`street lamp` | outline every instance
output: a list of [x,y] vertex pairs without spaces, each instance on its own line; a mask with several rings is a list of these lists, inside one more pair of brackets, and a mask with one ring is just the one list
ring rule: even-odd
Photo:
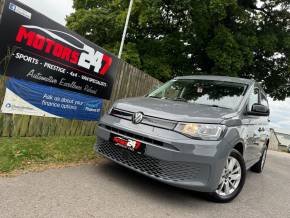
[[122,34],[122,39],[119,52],[118,57],[119,58],[121,59],[122,54],[125,40],[127,32],[129,22],[132,8],[133,4],[133,0],[130,0],[129,8],[128,11],[126,21],[124,28],[123,35]]

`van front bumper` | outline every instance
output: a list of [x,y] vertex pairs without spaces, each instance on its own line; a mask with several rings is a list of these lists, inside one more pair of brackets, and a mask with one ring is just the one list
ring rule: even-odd
[[[163,129],[141,124],[136,125],[129,121],[116,117],[106,115],[102,118],[97,131],[98,141],[95,148],[98,153],[119,164],[149,177],[174,186],[197,191],[208,192],[212,192],[217,189],[222,171],[225,165],[226,158],[229,154],[228,144],[225,138],[220,141],[206,141],[190,139],[174,131]],[[120,147],[110,141],[112,134],[131,139],[140,141],[147,146],[143,154],[139,154]]]

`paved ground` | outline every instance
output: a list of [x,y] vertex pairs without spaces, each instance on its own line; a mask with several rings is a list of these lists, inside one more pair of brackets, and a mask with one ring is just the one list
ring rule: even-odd
[[65,169],[49,170],[45,172],[28,174],[13,178],[0,178],[0,218],[17,217],[21,218],[28,217],[79,217],[83,218],[88,217],[206,217],[210,218],[219,217],[290,217],[290,155],[282,153],[270,152],[264,174],[260,175],[249,172],[244,190],[236,200],[229,204],[217,204],[206,201],[199,193],[195,193],[171,187],[154,181],[107,161],[95,166],[91,165]]

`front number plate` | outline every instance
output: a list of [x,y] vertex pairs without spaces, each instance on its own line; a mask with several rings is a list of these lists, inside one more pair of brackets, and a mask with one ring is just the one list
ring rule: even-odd
[[121,147],[134,152],[143,153],[145,145],[140,142],[140,141],[128,139],[118,136],[114,135],[111,137],[111,141],[115,144]]

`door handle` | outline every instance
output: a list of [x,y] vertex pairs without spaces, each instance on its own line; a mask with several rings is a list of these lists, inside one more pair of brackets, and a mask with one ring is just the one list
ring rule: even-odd
[[258,130],[260,132],[264,132],[265,130],[265,129],[260,127]]

